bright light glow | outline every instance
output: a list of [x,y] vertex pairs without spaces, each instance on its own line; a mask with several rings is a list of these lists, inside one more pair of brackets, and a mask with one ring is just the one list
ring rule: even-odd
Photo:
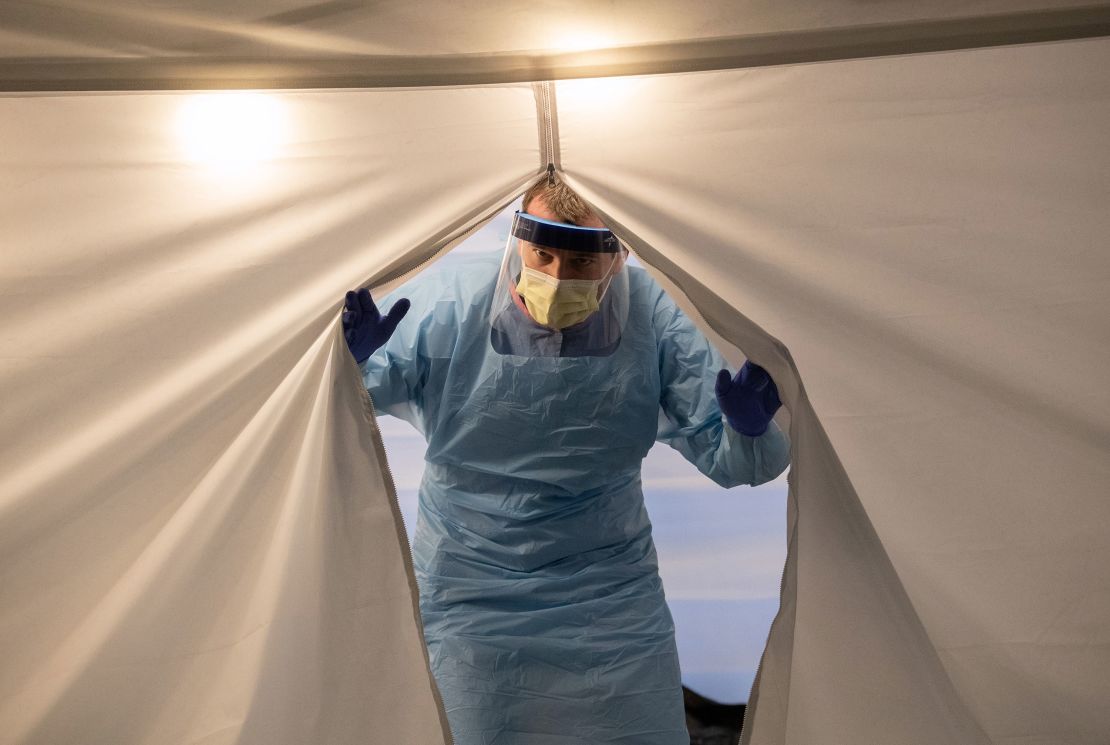
[[613,40],[600,34],[576,31],[561,34],[557,34],[552,37],[553,41],[552,47],[560,51],[571,52],[606,48],[613,45]]
[[643,84],[643,78],[635,77],[609,77],[605,78],[588,78],[558,81],[556,85],[556,96],[559,108],[584,108],[590,110],[605,106],[630,105],[633,95]]
[[177,129],[186,157],[191,161],[221,168],[236,169],[270,160],[278,154],[282,145],[287,141],[288,118],[283,103],[276,96],[250,92],[195,94],[186,100],[178,114]]

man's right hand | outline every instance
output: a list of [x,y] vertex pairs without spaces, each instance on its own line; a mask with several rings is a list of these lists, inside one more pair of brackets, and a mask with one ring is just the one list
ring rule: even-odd
[[345,297],[345,306],[342,317],[345,338],[350,351],[357,363],[363,362],[389,339],[399,323],[409,310],[410,302],[407,298],[402,298],[395,303],[386,316],[382,317],[368,290],[348,291]]

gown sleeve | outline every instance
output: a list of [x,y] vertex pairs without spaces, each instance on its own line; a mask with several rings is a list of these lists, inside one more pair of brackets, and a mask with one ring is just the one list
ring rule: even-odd
[[783,473],[789,464],[790,448],[787,437],[773,420],[763,435],[751,438],[734,430],[724,420],[715,396],[715,382],[718,371],[728,366],[726,361],[674,302],[662,293],[655,309],[654,322],[658,346],[661,390],[659,423],[656,439],[671,446],[713,481],[726,488],[741,484],[756,485],[771,481]]
[[429,314],[430,288],[422,285],[428,283],[417,280],[408,283],[376,301],[383,315],[401,298],[409,298],[412,303],[410,309],[385,344],[359,365],[363,381],[378,413],[384,413],[406,420],[423,433],[424,429],[421,413],[424,383],[427,377],[426,356],[421,354],[423,329]]
[[360,365],[363,381],[377,411],[406,420],[427,437],[431,436],[441,410],[453,411],[451,398],[444,390],[446,378],[460,354],[466,354],[456,348],[463,324],[482,322],[488,326],[489,299],[502,256],[499,252],[464,257],[453,261],[441,260],[436,267],[419,274],[381,299],[378,307],[385,314],[399,298],[408,298],[411,303],[410,309],[386,343]]

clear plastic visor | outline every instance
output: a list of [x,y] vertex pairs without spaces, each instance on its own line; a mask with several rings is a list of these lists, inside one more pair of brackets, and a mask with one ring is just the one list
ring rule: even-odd
[[517,212],[508,238],[490,314],[493,345],[500,353],[539,356],[606,356],[615,350],[627,314],[628,288],[624,251],[611,231],[556,223]]

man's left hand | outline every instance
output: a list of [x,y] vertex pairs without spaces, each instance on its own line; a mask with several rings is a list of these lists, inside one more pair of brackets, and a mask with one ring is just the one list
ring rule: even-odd
[[716,396],[721,410],[729,424],[733,429],[747,436],[756,437],[764,433],[781,403],[776,385],[768,373],[761,367],[747,360],[735,377],[731,377],[727,369],[719,371],[716,383]]

